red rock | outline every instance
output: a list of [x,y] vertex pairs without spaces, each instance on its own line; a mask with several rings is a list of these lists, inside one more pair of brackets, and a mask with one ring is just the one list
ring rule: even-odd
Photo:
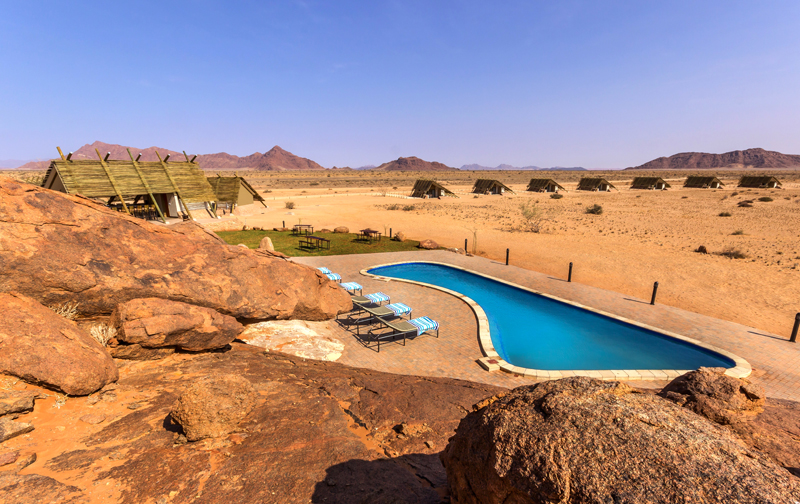
[[393,240],[400,242],[404,242],[407,238],[407,237],[406,233],[402,231],[399,231],[394,235]]
[[111,323],[117,330],[116,338],[120,343],[136,344],[146,348],[172,347],[192,351],[200,351],[221,348],[232,342],[245,327],[230,316],[223,315],[212,309],[195,306],[184,303],[156,298],[135,299],[118,305],[112,314]]
[[20,435],[28,433],[34,430],[34,426],[29,423],[13,421],[7,418],[0,418],[0,443],[8,440]]
[[0,347],[0,372],[18,377],[26,381],[57,389],[69,395],[87,395],[118,379],[118,370],[106,349],[73,322],[64,318],[32,299],[18,294],[0,294]]
[[175,353],[175,347],[155,348],[145,348],[137,344],[121,344],[123,345],[109,346],[108,350],[112,357],[117,359],[146,361],[147,360],[159,360]]
[[211,232],[192,222],[163,226],[112,211],[90,200],[30,186],[5,177],[0,177],[0,250],[4,251],[0,267],[0,290],[21,292],[48,306],[77,301],[79,315],[109,315],[118,304],[137,298],[158,297],[208,307],[237,318],[326,320],[351,308],[348,294],[310,267],[269,257],[247,249],[229,246]]
[[83,422],[88,424],[95,425],[99,424],[105,421],[106,417],[104,414],[96,414],[88,414],[81,416],[79,420]]
[[274,246],[270,237],[266,236],[260,241],[258,249],[260,250],[273,251],[275,251]]
[[419,248],[431,250],[438,249],[439,247],[438,243],[432,240],[428,239],[424,240],[423,240],[418,244]]
[[345,226],[339,226],[335,228],[334,228],[333,232],[336,233],[349,233],[349,228]]
[[33,392],[14,390],[0,390],[0,416],[8,414],[27,412],[33,410],[35,400],[38,394]]
[[202,379],[190,386],[180,397],[171,416],[183,429],[187,439],[191,441],[224,436],[236,430],[239,424],[255,405],[258,395],[250,382],[241,376],[229,374],[225,375],[216,375]]
[[2,466],[14,463],[18,459],[19,455],[19,451],[13,451],[0,454],[0,466]]

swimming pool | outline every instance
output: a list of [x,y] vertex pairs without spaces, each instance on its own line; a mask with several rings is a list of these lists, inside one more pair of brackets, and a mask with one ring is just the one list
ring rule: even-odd
[[368,274],[422,283],[460,293],[477,303],[487,316],[492,345],[501,358],[516,367],[541,370],[691,370],[702,366],[731,368],[738,364],[734,359],[699,345],[593,311],[476,273],[438,263],[413,262],[374,267],[366,271]]

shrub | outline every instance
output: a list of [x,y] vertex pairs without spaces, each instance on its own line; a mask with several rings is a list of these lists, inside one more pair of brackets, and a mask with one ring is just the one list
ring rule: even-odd
[[733,197],[738,195],[739,193],[735,191],[736,192],[731,193],[731,195],[729,196]]
[[603,213],[603,209],[601,205],[595,204],[594,205],[587,207],[585,212],[588,214],[599,215]]
[[400,209],[400,205],[398,204],[392,204],[387,206],[387,210],[396,210]]
[[682,196],[682,199],[688,199],[688,196]]
[[765,202],[770,202],[774,201],[773,198],[766,196],[758,198],[758,201]]
[[112,326],[105,324],[94,325],[90,330],[90,333],[92,337],[102,345],[106,346],[109,340],[116,336],[116,329]]
[[727,257],[731,259],[743,259],[747,258],[746,253],[739,249],[731,246],[724,248],[724,250],[718,254]]
[[294,209],[295,207],[295,203],[291,201],[286,201],[285,204],[285,208],[288,209]]
[[721,217],[730,217],[732,214],[729,212],[722,212],[718,215]]
[[524,223],[523,225],[523,229],[530,232],[539,233],[541,229],[541,223],[545,220],[540,209],[537,207],[537,203],[534,201],[530,201],[526,202],[523,202],[520,206],[521,215]]
[[59,315],[70,320],[75,320],[77,317],[77,308],[80,303],[74,302],[66,302],[65,304],[49,306],[49,308]]
[[744,231],[740,229],[735,231],[731,234],[735,236],[744,235]]
[[402,209],[404,211],[411,211],[415,210],[415,206],[413,205],[405,205],[407,206],[403,206]]
[[560,199],[564,197],[562,194],[558,193],[554,193],[550,195],[551,200],[552,199]]
[[743,200],[738,203],[738,206],[744,208],[749,208],[753,206],[752,203],[753,203],[752,200]]
[[316,186],[320,185],[320,182],[317,181],[313,181],[308,184],[311,186]]

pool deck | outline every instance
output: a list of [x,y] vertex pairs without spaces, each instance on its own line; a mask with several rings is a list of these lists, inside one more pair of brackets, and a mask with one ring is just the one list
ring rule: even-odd
[[[649,301],[589,286],[479,257],[469,257],[442,250],[317,257],[291,258],[295,262],[315,267],[324,266],[341,275],[344,281],[356,281],[364,287],[364,293],[381,291],[391,296],[393,302],[402,302],[414,308],[413,316],[428,316],[441,323],[439,339],[426,334],[402,344],[382,344],[380,352],[364,347],[345,327],[337,326],[336,335],[346,346],[339,363],[388,372],[423,376],[446,377],[486,383],[510,388],[537,382],[535,378],[514,376],[504,372],[487,372],[476,361],[483,356],[478,339],[478,322],[469,305],[451,295],[434,289],[405,282],[380,280],[360,274],[360,270],[383,264],[405,261],[434,261],[468,269],[554,296],[704,342],[731,352],[747,360],[754,370],[748,380],[763,386],[769,397],[800,401],[800,344],[790,343],[787,338],[749,327],[660,304],[650,306]],[[662,387],[667,381],[631,381],[631,385],[639,387]]]

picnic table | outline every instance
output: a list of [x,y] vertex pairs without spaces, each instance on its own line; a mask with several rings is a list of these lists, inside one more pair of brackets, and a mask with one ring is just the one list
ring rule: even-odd
[[306,247],[312,249],[321,249],[325,248],[330,250],[330,240],[328,239],[311,235],[306,235],[300,239],[300,247]]
[[380,241],[382,232],[368,228],[360,230],[359,238],[372,242],[374,238],[376,241]]
[[295,224],[292,229],[292,235],[299,235],[303,234],[308,235],[313,234],[313,226],[311,225]]

